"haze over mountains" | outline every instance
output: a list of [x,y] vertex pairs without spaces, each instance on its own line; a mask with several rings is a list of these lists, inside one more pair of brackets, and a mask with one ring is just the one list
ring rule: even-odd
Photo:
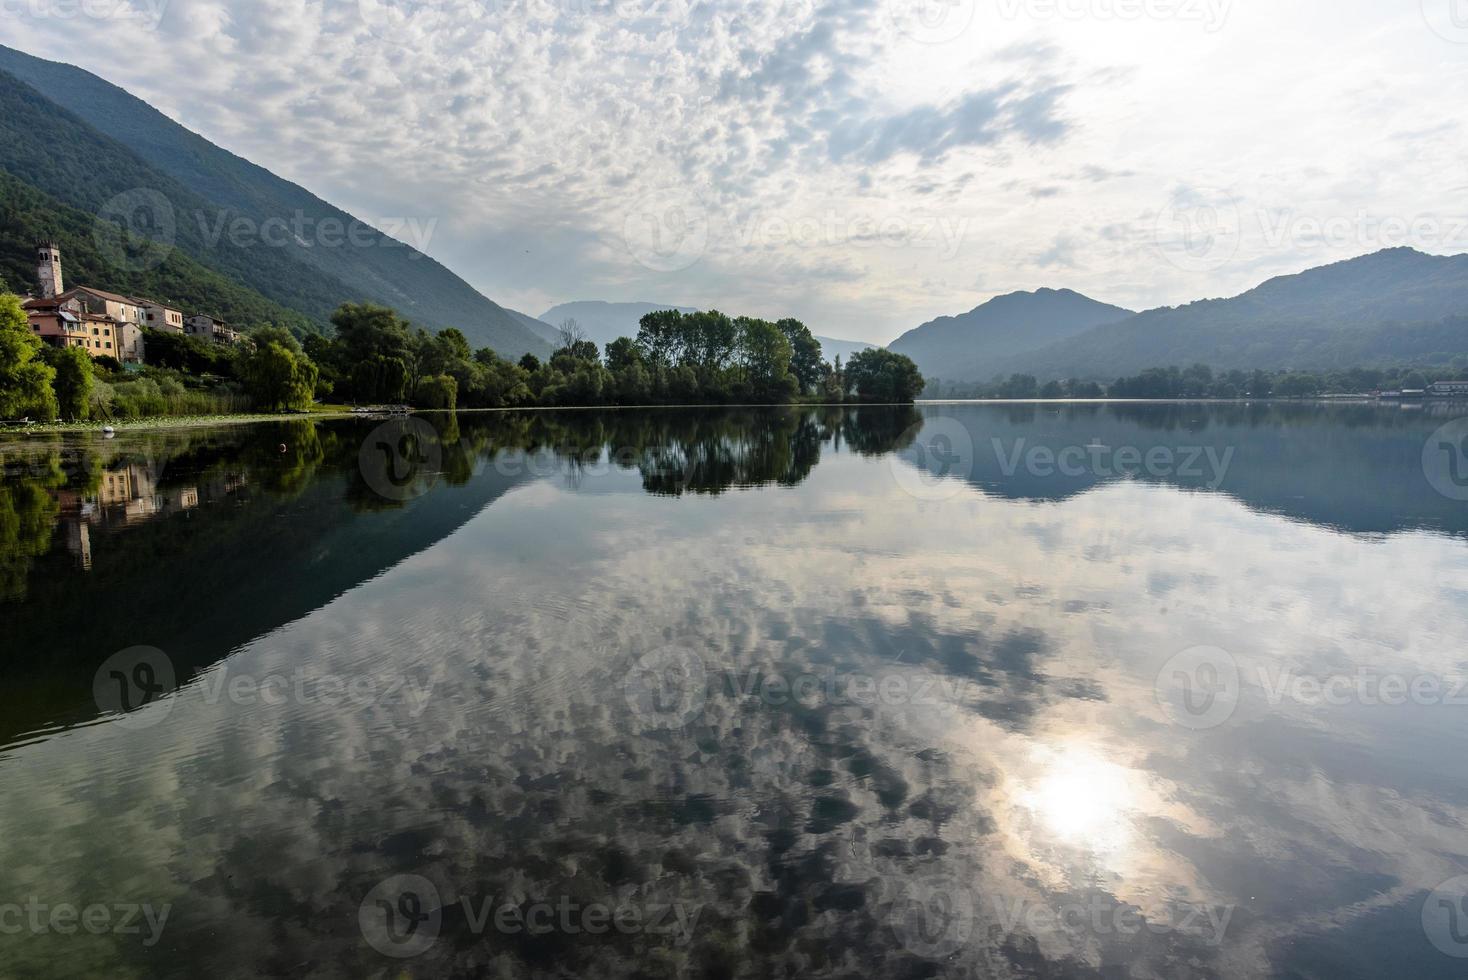
[[[549,352],[549,344],[516,313],[494,303],[407,241],[425,245],[432,232],[428,222],[380,231],[263,168],[215,146],[119,88],[80,69],[42,60],[0,45],[0,204],[10,218],[0,229],[0,270],[13,288],[26,288],[33,277],[33,252],[38,236],[57,239],[72,281],[150,297],[219,315],[243,325],[265,319],[325,327],[332,311],[342,302],[367,300],[391,306],[417,324],[435,331],[453,325],[464,332],[473,347],[489,346],[505,356]],[[177,247],[159,262],[111,262],[95,244],[94,216],[141,205],[149,229]]]
[[[544,312],[538,320],[557,328],[565,319],[575,319],[589,339],[602,346],[619,337],[637,337],[640,318],[650,312],[672,309],[685,313],[699,312],[699,308],[693,307],[641,302],[578,301],[557,305]],[[868,343],[843,340],[816,335],[816,339],[820,342],[825,360],[831,361],[838,355],[846,362],[856,352],[876,346]],[[553,335],[552,339],[558,341],[558,335]]]
[[1441,362],[1468,351],[1468,255],[1437,256],[1400,247],[1270,280],[1239,296],[1132,314],[1062,289],[1003,295],[960,317],[941,318],[908,332],[890,348],[913,357],[926,377],[954,381],[983,381],[1012,373],[1034,374],[1042,380],[1065,378],[1107,380],[1153,367],[1202,363],[1216,369],[1327,369],[1390,363]]

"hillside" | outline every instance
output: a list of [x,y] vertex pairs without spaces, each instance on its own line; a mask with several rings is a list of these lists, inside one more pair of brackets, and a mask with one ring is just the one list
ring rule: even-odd
[[89,285],[172,304],[189,312],[205,311],[236,324],[270,323],[307,330],[320,329],[320,324],[193,260],[179,249],[171,250],[158,266],[130,268],[116,264],[115,257],[104,252],[95,236],[96,216],[67,206],[0,169],[0,279],[8,290],[24,293],[35,287],[35,241],[54,240],[61,248],[67,285]]
[[936,319],[907,332],[891,344],[888,349],[911,357],[926,377],[965,381],[987,379],[994,374],[992,366],[996,361],[1043,348],[1050,343],[1077,335],[1100,325],[1131,317],[1131,311],[1096,301],[1070,290],[1041,289],[1034,292],[1017,292],[997,297],[964,314]]
[[[94,214],[117,194],[140,189],[159,192],[171,207],[177,248],[198,263],[322,325],[341,301],[368,300],[388,305],[427,329],[458,326],[475,346],[490,346],[506,356],[547,352],[550,346],[510,312],[488,300],[439,263],[285,180],[204,140],[119,88],[72,66],[43,61],[0,45],[0,168],[64,205]],[[35,245],[0,230],[0,254],[9,265]],[[250,232],[242,239],[223,231],[238,222]],[[264,233],[273,227],[290,231],[267,240]],[[352,229],[351,238],[331,229]]]
[[1234,298],[1199,301],[1182,307],[1158,309],[1091,330],[1046,348],[993,362],[984,377],[1019,371],[1046,378],[1071,377],[1106,379],[1156,366],[1204,363],[1216,369],[1291,368],[1317,370],[1355,366],[1429,361],[1468,350],[1468,255],[1436,256],[1400,247],[1274,279]]
[[[554,329],[567,319],[575,319],[589,339],[602,346],[619,337],[637,337],[640,318],[650,312],[672,309],[685,313],[699,312],[698,308],[653,303],[635,302],[578,301],[558,305],[544,312],[538,320]],[[839,354],[845,362],[855,352],[875,346],[868,343],[843,340],[816,335],[816,339],[821,343],[824,359],[829,362]]]

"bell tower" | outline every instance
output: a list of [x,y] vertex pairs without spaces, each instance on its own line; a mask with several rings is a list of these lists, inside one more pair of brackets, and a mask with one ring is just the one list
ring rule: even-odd
[[58,296],[64,291],[61,257],[59,247],[55,242],[45,242],[37,245],[37,267],[41,298],[49,299]]

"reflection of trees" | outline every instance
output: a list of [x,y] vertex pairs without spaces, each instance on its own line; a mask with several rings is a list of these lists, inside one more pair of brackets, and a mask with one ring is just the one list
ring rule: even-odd
[[523,413],[460,417],[459,447],[470,441],[495,453],[551,459],[574,478],[581,471],[606,459],[619,468],[639,471],[646,492],[657,495],[718,494],[732,487],[751,487],[769,484],[798,486],[820,461],[822,444],[843,438],[861,453],[891,452],[920,415],[911,406],[903,408],[820,409],[774,408],[625,411],[595,413]]
[[912,406],[874,406],[860,408],[846,412],[841,419],[841,430],[846,443],[854,450],[863,455],[880,455],[906,448],[915,439],[922,421],[922,413]]
[[51,490],[61,487],[66,478],[55,451],[25,467],[24,475],[17,479],[7,473],[5,481],[0,484],[0,602],[24,599],[32,562],[49,551],[59,506]]

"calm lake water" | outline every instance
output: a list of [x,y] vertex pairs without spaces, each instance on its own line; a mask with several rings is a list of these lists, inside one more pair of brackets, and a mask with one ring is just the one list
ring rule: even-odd
[[913,409],[566,412],[461,415],[34,438],[3,442],[0,493],[0,976],[1208,977],[1463,976],[1468,963],[1468,431],[1450,411],[1350,407],[925,405]]

